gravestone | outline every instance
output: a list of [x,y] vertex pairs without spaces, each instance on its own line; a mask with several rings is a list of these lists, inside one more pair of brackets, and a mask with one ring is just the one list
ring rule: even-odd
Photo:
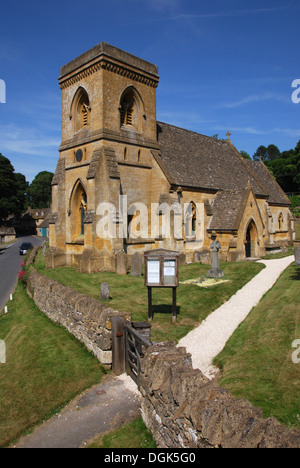
[[125,250],[121,250],[116,253],[116,273],[120,275],[127,275],[127,254],[123,251]]
[[181,254],[180,252],[179,259],[179,266],[182,266],[186,264],[186,255],[183,251]]
[[101,283],[101,299],[107,301],[109,300],[110,296],[110,286],[106,283]]
[[221,245],[216,239],[216,235],[212,235],[212,239],[213,241],[210,247],[211,247],[213,253],[212,262],[212,267],[207,274],[207,277],[212,278],[223,278],[224,274],[222,270],[220,270],[219,265],[219,250],[221,249]]
[[300,266],[300,247],[297,247],[295,250],[295,257],[296,265]]
[[133,255],[132,259],[131,268],[131,276],[135,276],[138,277],[142,276],[142,257],[140,253],[138,252],[137,252]]
[[193,255],[193,262],[195,263],[199,263],[201,260],[200,256],[200,252],[194,252]]

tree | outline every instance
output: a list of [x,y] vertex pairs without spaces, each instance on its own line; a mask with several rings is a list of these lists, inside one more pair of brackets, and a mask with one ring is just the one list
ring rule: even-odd
[[265,161],[267,158],[267,149],[264,145],[260,146],[259,147],[256,151],[253,156],[253,160],[255,161],[259,161],[260,160]]
[[53,173],[47,171],[43,171],[38,174],[37,175],[30,185],[27,192],[27,204],[35,209],[47,208],[51,206],[51,184],[53,177]]
[[9,160],[0,153],[0,221],[2,222],[6,220],[8,216],[13,214],[17,216],[24,210],[25,194],[28,185],[25,178],[22,174],[15,174],[14,168]]
[[16,215],[18,215],[25,211],[26,201],[26,195],[28,188],[29,184],[26,180],[26,178],[23,174],[19,173],[15,173],[16,188],[17,204]]
[[285,192],[292,193],[300,193],[300,140],[294,150],[282,152],[281,157],[266,162],[267,167],[272,173]]
[[240,153],[243,157],[243,158],[251,160],[251,158],[249,154],[245,151],[241,150],[243,151],[240,151]]
[[281,157],[281,153],[277,146],[276,146],[272,144],[267,147],[264,146],[260,146],[254,154],[253,156],[253,160],[256,161],[262,160],[264,162],[269,161],[273,161]]
[[281,157],[281,153],[277,146],[271,144],[271,145],[268,146],[267,151],[267,158],[269,161],[273,161]]

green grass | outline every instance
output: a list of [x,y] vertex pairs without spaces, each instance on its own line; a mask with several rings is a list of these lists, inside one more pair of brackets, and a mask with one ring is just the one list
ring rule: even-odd
[[289,426],[300,427],[300,400],[299,396],[300,364],[292,363],[292,354],[295,350],[292,346],[293,341],[300,338],[300,268],[293,263],[281,276],[273,288],[267,293],[258,306],[253,309],[249,315],[232,336],[224,349],[214,361],[222,370],[222,378],[219,385],[226,387],[236,398],[246,398],[256,406],[262,408],[266,417],[272,416],[277,418],[282,424]]
[[287,249],[277,253],[270,253],[264,256],[263,259],[264,260],[272,260],[279,259],[290,256],[294,255],[294,247],[288,247]]
[[6,345],[6,364],[0,364],[0,447],[6,446],[23,433],[38,423],[49,418],[79,393],[100,381],[105,371],[96,359],[80,343],[61,327],[52,323],[48,318],[39,311],[22,286],[18,285],[12,301],[8,305],[8,315],[0,314],[0,339],[4,340]]
[[[191,330],[204,320],[208,315],[225,302],[265,267],[261,264],[250,262],[226,263],[220,265],[229,282],[206,289],[193,285],[180,285],[177,292],[177,300],[178,314],[176,324],[172,323],[172,289],[153,289],[153,296],[154,314],[151,337],[152,341],[159,342],[167,340],[173,340],[177,342]],[[44,262],[41,252],[39,252],[35,266],[46,276],[73,288],[82,293],[87,294],[96,299],[100,300],[100,288],[101,282],[106,282],[110,285],[111,299],[108,306],[120,311],[132,313],[132,321],[144,321],[148,319],[148,302],[147,289],[144,285],[144,277],[137,278],[130,275],[122,276],[112,273],[106,273],[84,274],[67,267],[52,269],[44,269]],[[180,282],[206,275],[211,266],[196,263],[180,267]]]
[[139,449],[156,448],[156,445],[151,433],[145,426],[141,417],[129,423],[122,426],[117,429],[106,434],[98,438],[86,448],[112,448],[116,449],[123,448],[134,448]]

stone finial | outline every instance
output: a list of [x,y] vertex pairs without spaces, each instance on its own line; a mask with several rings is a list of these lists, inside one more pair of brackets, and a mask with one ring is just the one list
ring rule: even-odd
[[230,136],[232,135],[230,131],[228,131],[226,135],[227,136],[227,140],[230,141],[231,141]]

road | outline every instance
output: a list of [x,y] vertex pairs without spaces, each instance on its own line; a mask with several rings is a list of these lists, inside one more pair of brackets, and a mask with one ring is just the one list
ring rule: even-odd
[[23,260],[23,257],[19,255],[19,246],[24,242],[31,242],[34,246],[42,244],[44,240],[33,236],[27,236],[18,238],[15,243],[8,247],[0,248],[0,311],[3,309],[7,302],[11,293],[13,292],[17,281],[18,272],[20,271],[20,266]]

